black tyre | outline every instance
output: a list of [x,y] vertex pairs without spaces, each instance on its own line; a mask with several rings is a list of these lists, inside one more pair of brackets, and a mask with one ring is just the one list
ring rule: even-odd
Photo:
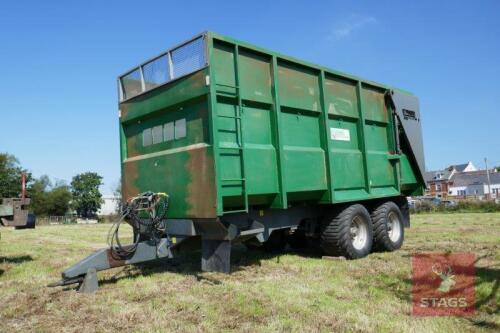
[[299,249],[303,249],[308,247],[308,243],[307,238],[304,231],[298,229],[288,236],[288,243],[292,249],[299,250]]
[[356,259],[364,257],[370,253],[372,247],[373,237],[373,230],[370,215],[364,206],[358,204],[354,204],[342,210],[342,211],[326,221],[326,225],[322,233],[321,240],[321,247],[326,254],[334,256],[343,256],[349,259]]
[[398,206],[394,202],[390,201],[378,206],[372,213],[374,244],[374,249],[378,251],[393,251],[398,249],[402,246],[404,239],[404,231],[403,216]]

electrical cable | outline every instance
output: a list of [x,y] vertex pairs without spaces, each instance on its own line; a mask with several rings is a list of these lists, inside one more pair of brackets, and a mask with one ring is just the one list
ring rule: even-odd
[[[111,252],[112,257],[117,260],[125,260],[131,258],[136,251],[141,239],[141,235],[148,237],[157,244],[166,234],[166,219],[169,202],[169,195],[162,193],[144,192],[130,199],[122,206],[120,219],[113,224],[108,233],[107,239]],[[132,226],[134,233],[134,242],[130,245],[122,245],[119,236],[119,229],[124,220],[125,222]]]

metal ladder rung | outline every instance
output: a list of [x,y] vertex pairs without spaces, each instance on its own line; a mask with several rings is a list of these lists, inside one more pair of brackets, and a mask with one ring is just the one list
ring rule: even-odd
[[232,88],[239,89],[239,86],[235,86],[224,84],[216,83],[217,86],[227,87]]
[[223,213],[241,213],[245,212],[243,213],[249,212],[245,209],[241,210],[237,210],[223,211]]
[[238,94],[237,93],[229,92],[220,91],[216,91],[217,95],[222,96],[220,95],[224,95],[228,97],[234,98],[238,96]]
[[223,147],[219,147],[219,149],[226,149],[230,150],[228,149],[235,150],[243,150],[243,148],[241,147],[227,147],[221,146]]
[[231,178],[227,179],[221,179],[221,181],[246,181],[246,179],[244,178]]
[[221,115],[217,115],[219,117],[224,118],[239,119],[243,119],[239,116],[231,116]]

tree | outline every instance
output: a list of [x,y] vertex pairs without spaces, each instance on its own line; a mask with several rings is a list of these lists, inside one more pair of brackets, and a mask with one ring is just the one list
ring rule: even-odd
[[31,199],[30,210],[34,212],[38,216],[64,216],[69,210],[72,197],[70,189],[63,181],[56,181],[54,186],[48,176],[44,175],[34,181],[29,190]]
[[49,191],[51,184],[49,177],[43,174],[39,179],[36,179],[30,187],[28,191],[30,198],[31,198],[30,209],[35,215],[40,216],[45,216],[49,215],[47,206],[48,204],[47,191]]
[[63,216],[67,213],[70,208],[70,203],[72,198],[72,194],[68,185],[59,185],[47,193],[48,195],[47,202],[48,200],[48,211],[49,215],[59,216]]
[[102,196],[99,190],[99,186],[102,185],[102,177],[94,172],[87,172],[74,176],[71,182],[71,189],[73,197],[73,206],[76,210],[78,215],[85,218],[95,217],[98,210],[100,209],[102,201]]
[[19,162],[17,158],[13,155],[5,153],[0,153],[0,198],[20,197],[21,191],[21,174],[24,173],[26,174],[26,183],[28,187],[32,179],[32,175],[26,170],[21,167]]

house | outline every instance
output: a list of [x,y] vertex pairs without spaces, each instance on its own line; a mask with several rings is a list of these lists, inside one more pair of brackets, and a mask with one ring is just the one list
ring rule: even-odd
[[427,187],[426,191],[428,196],[429,195],[437,197],[446,198],[448,194],[448,184],[454,172],[447,169],[443,169],[445,170],[441,170],[425,172],[424,176]]
[[445,199],[450,194],[449,185],[451,180],[456,173],[466,173],[470,172],[477,171],[477,169],[470,161],[464,164],[452,165],[447,168],[443,170],[432,171],[426,172],[424,176],[426,184],[427,189],[426,190],[427,195],[438,197]]
[[488,184],[488,176],[486,170],[479,170],[481,171],[462,172],[458,172],[454,174],[448,185],[449,190],[448,195],[458,197],[472,197],[481,199],[486,197],[491,192],[491,198],[500,198],[500,172],[496,172],[490,171],[489,176],[489,187]]
[[449,195],[450,189],[449,190],[450,182],[456,173],[465,173],[478,171],[471,161],[463,164],[452,165],[447,168],[443,170],[432,171],[426,172],[424,176],[427,187],[426,191],[427,195],[438,197],[445,199]]

